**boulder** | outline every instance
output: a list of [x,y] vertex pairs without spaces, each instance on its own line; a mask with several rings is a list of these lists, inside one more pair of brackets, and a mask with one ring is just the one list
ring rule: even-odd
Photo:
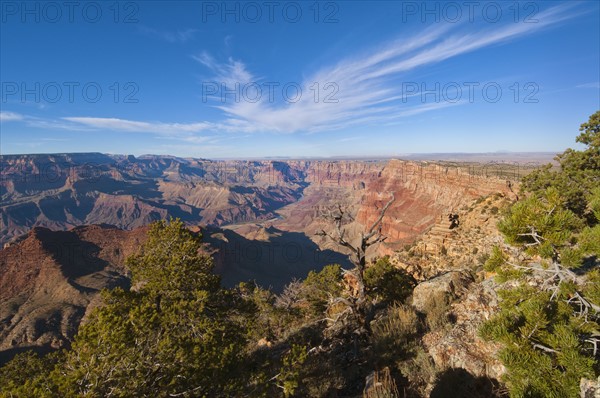
[[413,291],[412,298],[412,304],[418,312],[426,312],[432,298],[436,298],[441,296],[445,296],[449,299],[453,299],[462,295],[473,281],[472,276],[466,271],[451,271],[418,284]]
[[452,304],[451,309],[456,321],[449,330],[443,329],[428,333],[423,338],[423,343],[438,369],[459,368],[464,369],[475,377],[486,377],[497,379],[505,372],[505,368],[497,358],[497,354],[500,346],[494,343],[484,341],[478,336],[478,331],[482,323],[490,318],[497,311],[498,301],[493,280],[486,280],[481,283],[473,284],[460,300]]

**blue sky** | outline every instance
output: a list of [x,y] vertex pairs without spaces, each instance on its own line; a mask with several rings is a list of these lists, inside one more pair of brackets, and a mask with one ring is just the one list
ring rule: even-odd
[[0,153],[97,152],[141,155],[147,153],[210,158],[369,156],[396,156],[407,153],[525,151],[560,151],[573,146],[579,125],[600,107],[600,1],[564,2],[545,1],[529,2],[307,1],[236,2],[189,1],[99,2],[17,2],[1,1],[0,70],[1,79]]

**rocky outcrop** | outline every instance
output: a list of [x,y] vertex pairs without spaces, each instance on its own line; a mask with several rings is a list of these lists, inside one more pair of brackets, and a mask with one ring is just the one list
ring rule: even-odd
[[[393,194],[395,199],[383,218],[382,233],[388,237],[385,243],[377,246],[371,252],[372,257],[391,254],[409,244],[437,223],[440,231],[449,231],[445,222],[448,212],[456,212],[472,203],[474,199],[499,192],[509,198],[512,194],[506,184],[506,176],[500,178],[489,170],[484,173],[485,166],[475,170],[472,166],[450,167],[434,163],[391,160],[387,162],[309,162],[305,163],[307,179],[310,183],[304,191],[302,199],[278,210],[281,219],[275,220],[270,224],[287,231],[303,231],[322,247],[343,250],[324,237],[315,237],[315,232],[332,227],[326,216],[341,207],[356,220],[346,226],[349,236],[357,236],[376,220],[382,208]],[[435,246],[430,241],[430,248]]]
[[458,228],[450,229],[450,223],[447,217],[441,216],[435,224],[404,250],[391,254],[393,260],[416,279],[422,281],[432,278],[442,273],[459,269],[473,269],[481,265],[494,245],[501,244],[504,240],[497,229],[497,224],[501,216],[502,210],[512,202],[511,197],[500,193],[477,199],[458,208],[454,211],[459,215],[460,223]]
[[457,211],[461,207],[471,203],[474,199],[494,193],[501,192],[507,195],[510,193],[505,180],[496,176],[481,175],[482,170],[475,170],[465,166],[460,167],[426,162],[413,162],[397,160],[391,160],[383,168],[379,177],[368,184],[357,214],[357,221],[364,225],[371,225],[379,215],[379,211],[393,193],[396,199],[387,212],[383,224],[382,233],[388,237],[388,253],[414,241],[415,237],[421,234],[449,213]]
[[600,376],[597,380],[581,379],[580,384],[580,398],[596,398],[600,397]]
[[442,298],[447,301],[451,301],[463,295],[468,287],[473,281],[472,276],[466,271],[450,271],[439,276],[423,282],[417,285],[414,289],[412,295],[412,306],[418,311],[424,313],[431,304],[431,300]]
[[478,330],[482,323],[490,318],[497,310],[498,305],[495,284],[491,279],[484,282],[470,285],[470,289],[463,294],[461,299],[451,305],[451,312],[453,316],[453,324],[449,330],[439,330],[426,334],[423,338],[424,345],[439,369],[460,368],[477,377],[489,377],[498,380],[505,370],[503,366],[496,356],[499,349],[498,345],[483,341],[478,335]]
[[494,194],[474,201],[456,209],[461,221],[458,227],[451,229],[447,218],[440,220],[411,247],[393,255],[391,260],[421,282],[415,288],[412,295],[412,304],[418,312],[427,313],[436,305],[433,301],[445,298],[447,319],[442,327],[432,328],[422,338],[422,345],[440,372],[451,371],[458,374],[462,372],[472,378],[499,380],[505,370],[497,355],[501,346],[482,340],[477,333],[483,322],[491,318],[498,310],[497,283],[480,270],[492,247],[504,242],[496,226],[502,211],[511,201],[509,196]]

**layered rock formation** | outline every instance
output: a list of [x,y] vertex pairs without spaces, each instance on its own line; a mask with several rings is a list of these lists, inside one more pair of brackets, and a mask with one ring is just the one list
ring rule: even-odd
[[379,177],[370,183],[362,198],[356,219],[360,224],[369,225],[376,221],[382,208],[393,193],[396,199],[386,213],[383,223],[382,233],[388,237],[387,247],[393,249],[399,249],[405,244],[412,243],[413,239],[450,213],[457,213],[459,208],[479,197],[498,192],[509,193],[505,177],[482,175],[481,170],[474,170],[469,168],[424,162],[420,163],[392,160],[383,168]]
[[242,161],[220,162],[198,159],[184,159],[162,156],[130,157],[95,154],[64,154],[60,155],[9,155],[0,157],[1,168],[0,193],[2,200],[0,222],[0,244],[4,244],[35,226],[42,226],[54,229],[66,229],[79,225],[103,223],[129,229],[145,225],[155,220],[173,216],[194,224],[200,222],[211,225],[219,225],[275,218],[275,210],[299,199],[305,186],[303,170],[280,162],[250,162]]
[[515,199],[507,184],[507,178],[515,178],[501,169],[493,171],[483,165],[446,165],[434,163],[391,160],[387,162],[317,162],[308,165],[307,179],[310,183],[303,193],[302,199],[277,211],[283,217],[268,224],[289,231],[303,231],[322,247],[344,251],[326,238],[315,236],[317,232],[331,228],[330,216],[337,213],[339,205],[355,220],[346,226],[349,237],[356,237],[377,220],[383,207],[394,194],[395,200],[388,209],[382,223],[382,234],[388,237],[385,243],[377,246],[370,254],[379,256],[392,253],[415,241],[417,237],[439,222],[447,230],[446,220],[449,212],[457,213],[474,199],[498,192]]
[[62,155],[10,155],[1,157],[2,171],[0,182],[0,194],[2,199],[0,223],[0,243],[4,244],[35,226],[64,229],[79,225],[104,223],[127,229],[135,228],[169,216],[178,217],[189,223],[220,226],[245,222],[261,222],[283,218],[277,223],[284,230],[303,231],[310,235],[324,227],[323,215],[341,205],[356,218],[356,230],[375,221],[381,207],[393,193],[396,199],[383,223],[383,233],[389,236],[388,242],[409,242],[433,224],[439,216],[476,197],[498,191],[506,191],[506,178],[511,178],[502,169],[494,170],[484,167],[474,170],[464,166],[406,161],[216,161],[158,156],[141,157],[94,154],[66,154]]

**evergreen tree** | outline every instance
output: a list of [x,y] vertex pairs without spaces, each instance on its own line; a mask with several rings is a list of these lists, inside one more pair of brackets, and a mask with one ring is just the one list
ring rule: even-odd
[[236,394],[243,381],[236,380],[245,342],[242,328],[229,318],[234,307],[232,295],[219,287],[219,277],[212,273],[212,259],[201,252],[200,238],[187,230],[179,220],[155,222],[150,228],[148,240],[139,254],[130,258],[127,262],[131,270],[134,288],[131,292],[118,289],[103,292],[104,305],[95,310],[87,323],[82,326],[63,365],[54,369],[61,395],[98,397],[113,396],[159,397],[176,396],[216,396]]
[[58,396],[56,380],[51,377],[51,373],[57,364],[61,364],[64,356],[62,351],[53,352],[42,357],[31,350],[17,355],[0,369],[0,397],[14,397],[45,398]]
[[401,303],[410,295],[415,285],[414,279],[404,271],[394,266],[390,261],[389,256],[385,256],[377,260],[377,261],[365,270],[364,277],[367,294],[375,300],[390,303],[394,302]]
[[589,122],[582,125],[577,141],[588,146],[582,152],[570,149],[557,157],[561,169],[555,170],[549,165],[529,175],[521,185],[526,198],[515,204],[498,226],[508,242],[529,256],[526,261],[509,260],[519,255],[511,256],[499,247],[495,247],[485,266],[486,271],[497,272],[501,281],[512,279],[517,281],[516,287],[499,291],[501,299],[500,312],[482,326],[480,333],[485,338],[503,343],[500,357],[507,369],[505,380],[512,397],[574,397],[579,395],[580,378],[596,378],[600,372],[600,272],[597,267],[600,254],[600,133],[600,110],[590,117]]

